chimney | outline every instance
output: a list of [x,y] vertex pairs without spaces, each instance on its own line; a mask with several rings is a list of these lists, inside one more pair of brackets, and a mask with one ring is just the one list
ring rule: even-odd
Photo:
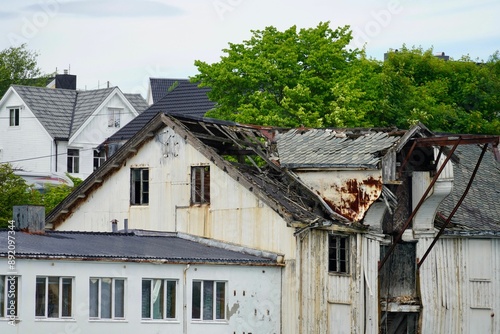
[[76,75],[74,75],[68,74],[68,70],[64,70],[64,74],[56,74],[55,79],[55,85],[56,89],[65,89],[76,90]]
[[118,230],[117,227],[118,220],[117,219],[113,219],[112,221],[111,219],[112,227],[112,231],[113,233],[117,233]]
[[124,221],[124,233],[128,233],[128,218],[125,218]]
[[21,206],[13,206],[13,219],[15,223],[16,228],[21,229],[26,229],[30,232],[39,232],[43,233],[45,230],[45,206],[40,206],[25,205]]

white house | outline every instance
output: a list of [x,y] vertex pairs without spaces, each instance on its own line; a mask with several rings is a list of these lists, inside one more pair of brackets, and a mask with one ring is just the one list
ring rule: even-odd
[[[110,221],[128,222],[129,228],[185,233],[284,255],[284,267],[281,273],[281,333],[389,333],[420,330],[424,333],[447,332],[454,327],[466,334],[472,321],[462,319],[452,325],[445,320],[454,315],[444,310],[433,320],[432,308],[439,302],[429,296],[436,291],[445,296],[441,273],[440,253],[436,252],[448,240],[436,238],[438,244],[418,271],[416,266],[436,236],[435,217],[444,200],[452,191],[454,179],[453,166],[447,161],[458,158],[447,147],[454,144],[498,143],[499,137],[460,136],[435,136],[421,124],[407,131],[392,129],[285,129],[236,124],[229,122],[158,114],[132,137],[107,161],[46,217],[47,228],[62,231],[111,231]],[[496,302],[476,304],[470,299],[462,299],[461,314],[484,317],[485,312],[476,312],[478,305],[495,313],[500,307]],[[473,282],[489,279],[490,296],[498,296],[500,278],[494,275],[484,278],[470,276]],[[486,247],[494,254],[498,254],[498,233],[485,233],[492,241]],[[499,328],[497,317],[491,317],[489,330]],[[500,226],[497,215],[491,226]],[[474,284],[462,287],[470,292]],[[493,263],[493,273],[500,267]]]
[[67,172],[76,177],[84,179],[94,171],[106,158],[105,152],[98,146],[105,140],[142,112],[147,106],[145,101],[139,94],[123,94],[118,87],[86,91],[70,89],[23,86],[12,85],[0,100],[0,163],[11,163],[13,167],[21,173],[26,172],[27,176],[62,177]]
[[[122,231],[114,233],[43,231],[24,231],[14,229],[0,231],[0,332],[4,334],[25,333],[189,333],[280,333],[280,307],[282,256],[179,233],[162,233],[147,231]],[[8,257],[13,254],[8,245],[14,245],[15,256]]]

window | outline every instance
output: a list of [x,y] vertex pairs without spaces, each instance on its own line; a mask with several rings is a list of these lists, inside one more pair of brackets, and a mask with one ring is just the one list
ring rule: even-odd
[[142,319],[157,319],[172,320],[176,318],[176,291],[177,281],[173,280],[153,279],[142,279]]
[[89,283],[89,317],[92,319],[124,319],[125,286],[125,279],[107,278],[90,278]]
[[104,149],[100,150],[95,149],[94,152],[93,169],[94,171],[100,167],[106,160],[106,156],[105,151]]
[[17,276],[6,276],[0,275],[0,318],[10,318],[18,316],[18,293],[19,289],[18,278]]
[[79,150],[77,149],[68,149],[67,154],[67,172],[70,173],[79,173]]
[[35,307],[35,316],[39,318],[72,318],[72,289],[73,279],[69,277],[37,277],[36,280]]
[[12,126],[19,126],[19,108],[10,108],[9,111],[9,125]]
[[210,170],[209,166],[193,166],[191,169],[191,204],[201,204],[210,203]]
[[203,281],[193,281],[192,298],[192,320],[225,320],[225,299],[226,293],[225,286],[225,282],[205,280]]
[[115,128],[119,128],[120,126],[120,116],[122,109],[118,108],[108,108],[108,127]]
[[144,205],[149,203],[149,169],[145,168],[132,168],[131,171],[131,205]]
[[338,273],[349,273],[349,238],[346,236],[332,235],[331,233],[329,236],[329,262],[328,264],[329,272]]

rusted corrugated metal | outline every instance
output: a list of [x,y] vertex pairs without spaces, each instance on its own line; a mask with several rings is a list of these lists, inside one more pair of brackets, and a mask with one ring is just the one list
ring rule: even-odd
[[383,185],[381,171],[367,171],[360,170],[356,171],[303,171],[297,172],[300,178],[314,190],[328,205],[335,212],[351,221],[357,222],[362,220],[366,212],[369,208],[381,195]]

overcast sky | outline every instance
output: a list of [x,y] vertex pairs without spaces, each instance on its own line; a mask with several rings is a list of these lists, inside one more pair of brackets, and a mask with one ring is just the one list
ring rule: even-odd
[[77,76],[78,89],[104,88],[108,81],[126,93],[138,92],[145,96],[149,77],[187,78],[197,73],[194,60],[202,60],[210,63],[217,62],[228,43],[240,43],[251,36],[250,30],[260,30],[272,25],[282,31],[294,25],[300,28],[316,27],[319,22],[330,21],[331,28],[350,24],[354,37],[353,46],[361,47],[366,44],[367,55],[383,60],[383,53],[390,48],[396,49],[402,45],[432,48],[435,53],[443,52],[455,59],[467,54],[474,59],[487,60],[500,46],[500,0],[494,0],[264,0],[33,0],[2,0],[0,8],[0,50],[26,43],[29,49],[39,53],[38,63],[44,73],[61,72],[66,69]]

